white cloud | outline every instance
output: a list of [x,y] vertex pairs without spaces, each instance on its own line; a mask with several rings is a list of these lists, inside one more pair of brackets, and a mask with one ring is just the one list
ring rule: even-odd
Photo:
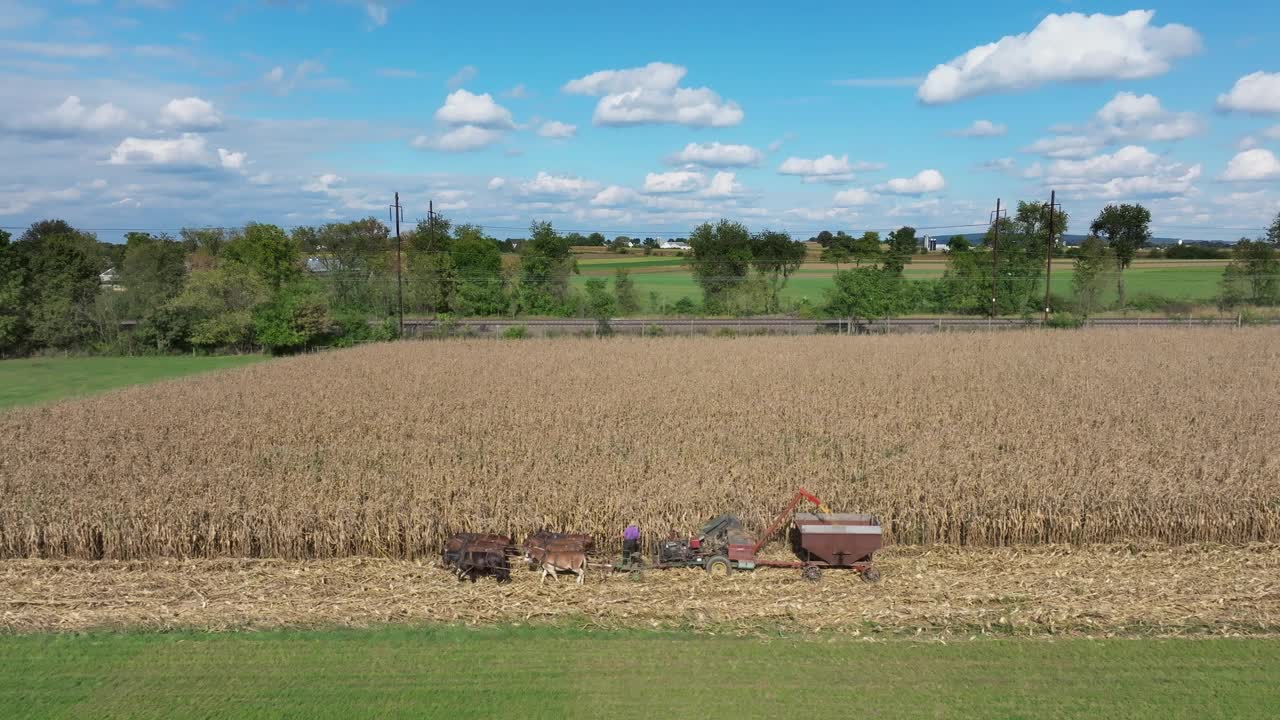
[[322,63],[312,60],[306,60],[301,62],[293,69],[292,73],[288,72],[281,66],[274,67],[262,76],[262,82],[271,92],[282,96],[287,95],[295,90],[308,85],[335,85],[341,83],[335,80],[315,79],[315,76],[325,73],[325,67]]
[[1239,153],[1230,160],[1225,171],[1222,176],[1223,180],[1235,182],[1265,180],[1280,178],[1280,161],[1274,153],[1265,149],[1251,149]]
[[702,194],[707,197],[731,197],[740,194],[743,189],[740,183],[736,182],[736,175],[734,172],[722,171],[718,171],[711,179],[705,188],[703,189]]
[[1007,132],[1007,126],[1003,124],[997,124],[985,119],[977,120],[967,128],[950,132],[950,134],[957,137],[996,137],[1005,135]]
[[1263,136],[1270,139],[1280,139],[1280,125],[1276,125],[1265,130],[1262,133]]
[[1262,114],[1271,114],[1280,113],[1280,73],[1268,73],[1259,71],[1239,78],[1228,93],[1220,95],[1217,100],[1218,107],[1225,110]]
[[1091,179],[1138,176],[1150,173],[1160,162],[1160,157],[1141,146],[1126,146],[1111,154],[1105,154],[1083,160],[1057,160],[1050,165],[1048,172],[1049,177],[1066,179],[1087,178]]
[[762,158],[762,152],[748,145],[723,144],[718,142],[708,143],[689,143],[680,151],[669,156],[668,161],[673,164],[693,164],[708,167],[744,167],[757,165]]
[[638,198],[638,194],[632,189],[616,185],[610,185],[599,192],[591,199],[591,204],[595,206],[608,207],[614,207],[628,204],[633,202]]
[[456,89],[466,84],[475,78],[478,74],[478,70],[473,65],[465,65],[447,80],[446,85],[451,89]]
[[365,11],[371,22],[376,26],[382,26],[386,24],[388,20],[388,10],[384,3],[371,0],[365,0],[364,5]]
[[537,134],[542,137],[563,139],[575,136],[578,126],[557,121],[549,121],[542,124],[537,130]]
[[915,195],[939,191],[945,188],[946,184],[944,177],[940,172],[934,169],[927,169],[910,178],[894,178],[880,185],[876,189],[882,192],[897,194]]
[[86,59],[95,59],[109,56],[114,52],[110,46],[101,44],[88,44],[45,42],[0,41],[0,50],[14,53],[34,55],[51,58]]
[[1087,157],[1101,150],[1102,144],[1099,140],[1091,137],[1072,135],[1062,135],[1055,137],[1041,139],[1022,149],[1023,152],[1042,155],[1051,158],[1078,158]]
[[874,194],[867,190],[859,188],[851,188],[836,193],[833,199],[833,204],[840,207],[848,207],[866,205],[875,201],[876,197]]
[[344,182],[345,179],[333,173],[326,173],[316,177],[310,184],[303,186],[303,190],[307,192],[318,193],[327,193],[334,189],[335,186]]
[[1195,192],[1194,183],[1202,174],[1202,165],[1189,166],[1169,161],[1141,146],[1126,146],[1114,152],[1080,160],[1057,160],[1044,169],[1034,165],[1027,173],[1027,177],[1040,177],[1046,187],[1056,188],[1060,195],[1115,200],[1144,197],[1178,196]]
[[501,94],[505,97],[520,100],[531,98],[532,94],[522,82],[505,91]]
[[60,136],[86,132],[99,132],[137,127],[127,111],[110,103],[105,103],[92,107],[86,107],[78,96],[71,95],[56,107],[18,120],[8,125],[13,129],[38,135]]
[[209,130],[218,128],[222,126],[223,120],[211,103],[199,97],[189,97],[170,100],[161,111],[160,123],[167,127],[189,130]]
[[1016,162],[1013,158],[1007,157],[1002,157],[980,163],[977,168],[983,170],[1002,172],[1008,173],[1016,170]]
[[533,180],[527,181],[521,185],[521,192],[526,195],[545,196],[580,197],[596,192],[597,183],[579,177],[552,175],[543,171],[539,171]]
[[783,136],[769,143],[767,147],[769,152],[777,152],[785,144],[795,138],[794,133],[786,132]]
[[506,179],[502,177],[492,177],[487,184],[487,189],[491,190],[498,190],[502,188],[506,185]]
[[243,152],[232,152],[222,148],[218,148],[217,151],[221,166],[225,169],[236,171],[244,171],[248,156]]
[[1130,140],[1154,142],[1181,140],[1199,133],[1203,128],[1203,124],[1196,114],[1191,112],[1175,113],[1165,110],[1157,97],[1149,94],[1140,96],[1127,92],[1120,92],[1096,113],[1096,122],[1092,129],[1110,142]]
[[447,152],[467,152],[481,149],[497,143],[505,138],[505,132],[475,125],[461,125],[441,134],[435,136],[419,135],[411,141],[411,146],[420,149],[437,150]]
[[620,126],[669,123],[700,127],[721,127],[737,125],[745,115],[736,102],[723,99],[708,87],[686,88],[677,86],[688,70],[684,67],[662,62],[654,62],[642,67],[620,70],[604,70],[567,82],[562,89],[565,93],[601,96],[593,115],[593,123],[597,125]]
[[46,203],[55,203],[59,204],[80,199],[82,191],[74,186],[60,190],[47,190],[27,188],[15,191],[10,191],[0,187],[0,216],[14,215],[25,213]]
[[1197,53],[1201,46],[1200,37],[1192,28],[1177,24],[1153,27],[1154,11],[1134,10],[1121,15],[1049,14],[1029,33],[1004,37],[993,43],[977,47],[929,72],[916,93],[922,102],[931,104],[951,102],[978,95],[1034,88],[1050,82],[1148,78],[1168,72],[1173,61]]
[[706,185],[706,177],[701,173],[689,171],[674,171],[663,173],[647,173],[642,189],[647,193],[677,193],[690,192]]
[[839,157],[830,154],[811,159],[796,157],[789,157],[781,163],[777,172],[784,175],[792,175],[803,176],[806,182],[823,181],[830,181],[834,182],[851,180],[853,169],[849,162],[847,154]]
[[194,166],[208,165],[211,158],[205,138],[195,133],[183,133],[179,138],[169,139],[148,139],[132,137],[125,138],[113,151],[108,162],[114,165]]
[[435,117],[439,122],[449,125],[469,125],[483,128],[498,129],[509,129],[515,126],[510,111],[495,102],[490,94],[473,94],[464,89],[459,89],[448,95],[443,106],[436,111]]

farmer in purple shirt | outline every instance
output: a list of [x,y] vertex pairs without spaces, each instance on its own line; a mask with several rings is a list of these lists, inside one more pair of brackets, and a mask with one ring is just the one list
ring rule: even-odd
[[630,563],[633,556],[638,554],[640,533],[638,528],[633,522],[625,528],[623,535],[624,542],[623,547],[623,563]]

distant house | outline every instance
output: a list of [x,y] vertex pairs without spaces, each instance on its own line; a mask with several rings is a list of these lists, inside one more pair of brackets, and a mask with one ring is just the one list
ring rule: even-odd
[[123,286],[119,284],[119,274],[113,266],[99,274],[100,286],[106,288],[119,291],[124,290]]
[[691,250],[690,246],[685,242],[675,241],[667,240],[669,241],[663,241],[659,246],[660,249],[680,250]]

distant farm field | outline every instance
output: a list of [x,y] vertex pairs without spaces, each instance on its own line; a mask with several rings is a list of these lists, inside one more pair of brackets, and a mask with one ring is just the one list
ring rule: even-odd
[[[588,255],[578,259],[580,274],[574,278],[575,285],[583,285],[591,277],[612,278],[617,269],[629,270],[639,298],[647,307],[651,293],[656,294],[660,301],[670,303],[685,297],[699,303],[702,294],[683,258],[631,256],[595,257]],[[1127,296],[1132,299],[1145,294],[1191,303],[1204,303],[1214,300],[1226,261],[1138,260],[1124,274]],[[782,294],[787,300],[798,301],[805,298],[814,303],[821,303],[825,297],[825,291],[833,286],[834,265],[807,261],[790,279]],[[916,280],[941,278],[946,268],[944,256],[916,257],[905,271],[906,278]],[[1072,260],[1065,258],[1054,259],[1053,292],[1064,297],[1071,297]],[[1108,302],[1114,300],[1115,290],[1109,288],[1102,298]]]
[[264,355],[235,355],[227,356],[86,357],[56,357],[6,360],[0,361],[0,408],[48,402],[97,393],[121,387],[216,370],[240,367],[264,359]]
[[713,514],[733,511],[753,530],[763,528],[798,485],[815,492],[835,509],[879,514],[889,543],[991,546],[1130,542],[1243,544],[1280,541],[1280,462],[1272,420],[1280,403],[1280,334],[1271,329],[1045,332],[901,337],[402,342],[293,358],[0,415],[6,450],[0,460],[0,556],[11,558],[275,557],[279,558],[432,557],[444,537],[459,529],[523,533],[545,526],[595,533],[608,548],[627,521],[638,521],[648,539],[697,525]]

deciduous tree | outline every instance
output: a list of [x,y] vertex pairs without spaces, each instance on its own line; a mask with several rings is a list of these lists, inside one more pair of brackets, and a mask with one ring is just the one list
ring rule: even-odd
[[1091,232],[1104,238],[1111,249],[1118,264],[1117,280],[1118,302],[1121,308],[1125,307],[1125,291],[1123,279],[1123,271],[1128,268],[1139,249],[1149,244],[1151,237],[1149,226],[1151,219],[1150,211],[1139,204],[1106,205],[1091,224]]

